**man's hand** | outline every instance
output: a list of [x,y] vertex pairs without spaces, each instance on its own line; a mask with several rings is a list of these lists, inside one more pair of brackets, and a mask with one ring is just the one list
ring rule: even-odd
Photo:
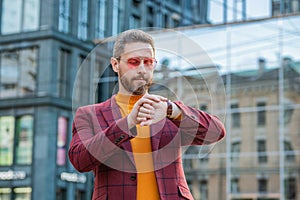
[[142,120],[140,124],[142,126],[148,126],[157,122],[165,118],[166,117],[167,109],[167,101],[161,101],[159,102],[153,102],[151,105],[147,103],[144,103],[141,108],[140,106],[140,111],[138,114],[138,118]]
[[137,101],[133,107],[132,111],[129,113],[128,118],[128,124],[129,128],[131,128],[138,124],[142,126],[150,125],[162,119],[166,116],[166,111],[167,105],[166,100],[167,102],[167,98],[157,95],[155,95],[145,94],[142,98]]

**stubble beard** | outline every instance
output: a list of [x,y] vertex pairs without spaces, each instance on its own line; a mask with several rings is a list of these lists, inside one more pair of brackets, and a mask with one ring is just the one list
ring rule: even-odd
[[[152,79],[148,79],[142,76],[138,77],[136,77],[130,80],[128,79],[124,76],[123,75],[120,79],[120,81],[123,87],[129,92],[133,95],[142,95],[146,93],[151,85],[152,85]],[[140,79],[138,78],[143,78],[146,82],[146,84],[137,85],[137,86],[133,83],[135,79]]]

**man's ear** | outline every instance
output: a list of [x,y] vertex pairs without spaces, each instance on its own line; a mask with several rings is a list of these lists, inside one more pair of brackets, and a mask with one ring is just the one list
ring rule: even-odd
[[115,58],[111,58],[111,64],[113,71],[118,73],[119,71],[119,64],[117,59]]

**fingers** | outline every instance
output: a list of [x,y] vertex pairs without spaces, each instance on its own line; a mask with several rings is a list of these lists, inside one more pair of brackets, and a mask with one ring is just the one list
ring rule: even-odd
[[157,95],[155,95],[145,94],[142,98],[137,101],[132,110],[130,114],[131,117],[132,115],[133,120],[132,120],[135,124],[139,124],[142,126],[148,126],[154,123],[162,118],[163,114],[159,112],[161,112],[165,113],[166,112],[162,111],[166,109],[162,109],[165,103],[168,99],[164,97]]
[[143,98],[151,100],[155,102],[165,101],[169,100],[168,99],[162,96],[158,95],[149,94],[145,94],[143,97]]
[[137,120],[140,121],[145,121],[153,118],[154,113],[155,111],[154,107],[147,103],[144,103],[139,109],[139,111],[137,115]]

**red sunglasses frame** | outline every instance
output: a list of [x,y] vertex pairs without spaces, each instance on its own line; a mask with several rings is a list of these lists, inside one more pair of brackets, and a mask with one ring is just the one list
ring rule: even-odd
[[156,59],[151,57],[152,58],[146,57],[131,57],[127,59],[122,59],[119,57],[116,59],[120,61],[122,60],[126,62],[129,68],[134,69],[138,67],[143,63],[143,65],[151,69],[155,68],[156,64],[157,64],[157,60]]

